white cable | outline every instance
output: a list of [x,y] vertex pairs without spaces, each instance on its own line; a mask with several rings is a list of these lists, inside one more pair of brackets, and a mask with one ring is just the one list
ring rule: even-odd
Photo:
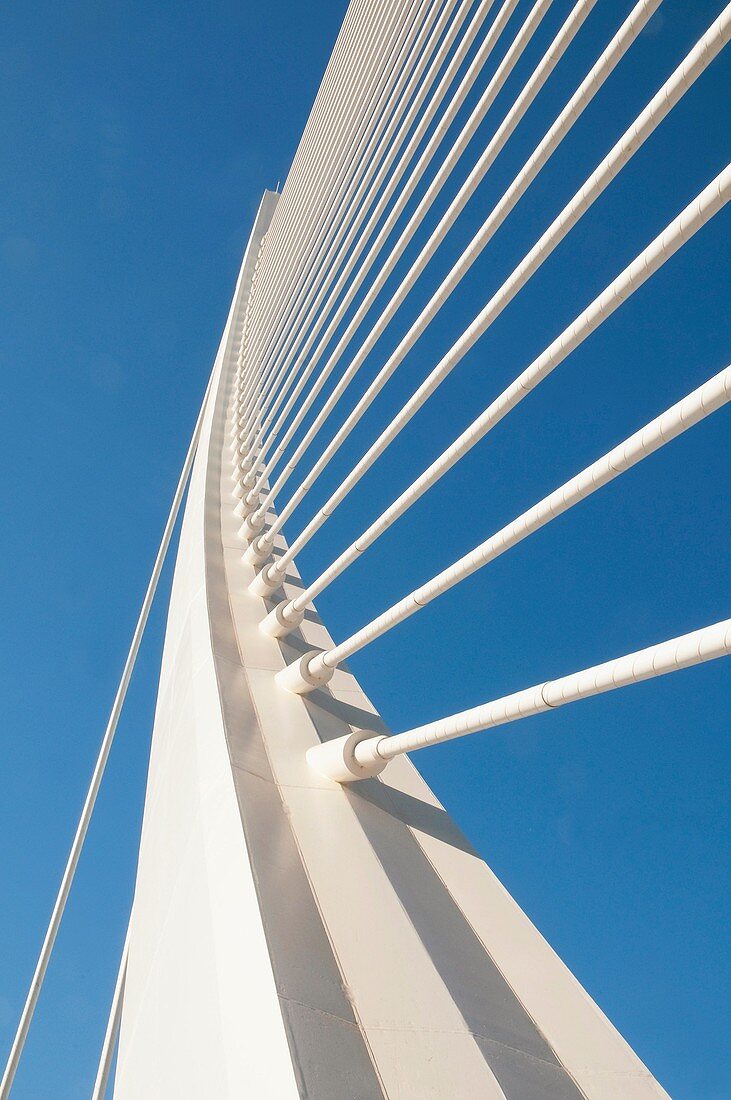
[[[275,534],[301,500],[428,324],[482,250],[566,136],[577,119],[618,63],[658,5],[659,0],[641,0],[636,5],[532,154],[483,225],[366,391],[336,435],[306,476],[268,532],[255,541],[251,556],[263,560],[272,543]],[[411,408],[413,397],[348,476],[292,544],[299,549],[310,539],[416,410]],[[286,563],[282,561],[266,570],[265,579],[270,585],[283,576]],[[417,392],[421,393],[451,355],[453,348]],[[502,126],[495,137],[501,137]]]
[[731,652],[731,618],[715,624],[565,676],[542,683],[400,734],[374,737],[363,731],[311,748],[306,756],[314,769],[339,782],[349,782],[380,773],[387,762],[399,755],[538,714],[567,704],[726,656]]
[[302,621],[304,609],[446,473],[602,324],[666,262],[704,223],[702,211],[690,221],[685,210],[615,278],[590,304],[461,434],[356,540],[295,599],[278,605],[262,624],[263,631],[282,638]]
[[345,19],[329,61],[302,135],[269,228],[270,250],[274,249],[280,240],[282,232],[290,222],[290,216],[293,204],[301,199],[302,181],[308,170],[316,143],[322,134],[322,127],[327,120],[339,95],[339,82],[347,71],[347,62],[353,41],[359,36],[361,19],[367,18],[369,0],[354,0],[348,7]]
[[[262,373],[258,366],[256,359],[256,354],[250,355],[251,339],[247,343],[246,357],[253,360],[247,367],[243,377],[237,375],[235,403],[235,409],[243,402],[251,404],[255,414],[257,409],[262,407]],[[357,153],[358,141],[354,141],[353,145]],[[352,164],[357,163],[357,156],[353,158]]]
[[[498,94],[538,27],[552,0],[537,0],[451,149],[378,273],[375,280],[350,321],[276,450],[247,499],[250,504],[255,504],[265,481],[281,456],[286,446],[376,299],[407,245],[448,179]],[[346,370],[342,373],[336,386],[276,482],[276,493],[280,490],[304,452],[363,363],[437,245],[436,235],[432,234],[404,279]],[[558,38],[571,27],[574,34],[596,0],[578,0]],[[545,80],[556,62],[552,58],[553,45],[544,56],[532,80]],[[469,197],[464,185],[459,194],[460,210]],[[374,251],[382,245],[384,226],[370,252]],[[449,208],[455,219],[458,213],[455,199]],[[321,339],[317,356],[324,347]],[[432,140],[442,136],[437,130]],[[484,164],[482,175],[489,167]],[[530,105],[525,101],[523,111]],[[473,74],[480,69],[472,67]],[[261,511],[256,520],[261,521]]]
[[[385,212],[403,174],[416,153],[439,106],[456,76],[474,37],[492,5],[493,0],[482,0],[466,33],[462,38],[430,101],[418,122],[406,148],[391,176],[386,180],[384,189],[329,297],[291,369],[286,389],[293,383],[333,305],[340,302],[317,347],[265,441],[268,448],[278,435],[352,301],[441,142],[518,1],[505,0],[492,26],[406,182],[398,192],[396,200],[367,255],[350,283],[346,285],[360,255]],[[323,385],[334,363],[330,360],[300,409],[273,457],[267,464],[264,477],[268,476]],[[400,145],[415,120],[422,101],[421,93],[411,108],[394,143]],[[253,461],[260,439],[256,439],[243,464],[248,467]],[[272,407],[262,428],[266,431],[280,403],[279,398]],[[437,71],[450,45],[450,41],[435,59]],[[437,74],[433,63],[425,83],[430,84]],[[378,187],[384,181],[379,172]],[[339,296],[345,287],[345,293],[341,301]],[[248,490],[251,484],[242,487]]]
[[[313,118],[307,151],[293,180],[288,177],[269,232],[270,244],[262,266],[263,296],[254,317],[255,326],[261,323],[265,307],[276,308],[271,296],[280,292],[282,281],[299,260],[302,234],[319,212],[333,178],[347,156],[350,147],[336,138],[340,132],[352,133],[355,119],[362,115],[368,91],[366,76],[378,59],[378,52],[374,50],[374,38],[382,39],[384,33],[381,4],[375,19],[372,2],[364,4],[350,41],[345,43],[342,57],[334,76],[332,92],[324,101],[320,113]],[[354,64],[359,73],[358,80],[351,79]],[[277,263],[281,255],[286,257],[286,263]],[[274,226],[277,213],[281,217]]]
[[209,380],[180,476],[122,674],[96,762],[87,794],[36,967],[0,1085],[0,1100],[8,1100],[15,1075],[46,972],[89,825],[150,611],[196,451],[202,422],[213,380],[213,373]]
[[[387,69],[391,51],[389,44],[392,29],[406,12],[409,2],[414,6],[418,0],[399,0],[398,4],[388,5],[388,18],[379,17],[368,21],[363,38],[356,40],[356,56],[348,59],[349,63],[345,70],[345,93],[338,98],[333,116],[326,121],[318,142],[323,152],[313,160],[314,171],[304,177],[309,181],[302,208],[297,217],[290,219],[286,247],[286,262],[274,267],[273,278],[269,281],[264,268],[264,290],[259,309],[254,312],[252,330],[256,334],[262,327],[268,331],[280,310],[287,308],[292,280],[306,263],[312,234],[316,229],[319,217],[327,215],[328,205],[350,163],[350,153],[358,147],[362,126],[367,120],[376,77]],[[277,259],[276,243],[268,259],[269,265]],[[359,78],[348,80],[348,73],[355,66]],[[347,142],[340,139],[343,134],[349,135]]]
[[[355,151],[352,168],[356,167],[361,175],[368,165],[391,110],[399,104],[400,95],[433,23],[439,6],[439,0],[411,0],[411,9],[404,9],[398,35],[390,35],[385,44],[388,48],[381,60],[381,65],[369,83],[370,96],[368,110],[359,121],[362,134],[359,144],[353,143],[352,147]],[[340,211],[348,213],[355,183],[351,176],[335,197],[340,204]],[[319,242],[316,249],[310,249],[307,261],[311,266],[320,265],[325,246]],[[301,288],[288,295],[287,307],[292,308],[301,292]],[[263,364],[274,349],[271,345],[262,358]],[[261,337],[274,338],[275,333],[267,333]],[[340,213],[331,220],[339,223]],[[281,333],[277,332],[276,338],[281,340]],[[448,0],[448,5],[453,4],[456,0]]]
[[[266,391],[265,406],[275,394],[286,369],[281,370],[281,360],[287,356],[293,343],[309,326],[313,296],[319,302],[337,271],[334,255],[353,218],[357,217],[364,204],[364,194],[388,146],[387,134],[392,133],[408,104],[409,97],[439,38],[439,29],[447,24],[456,0],[447,0],[434,32],[429,36],[439,7],[430,0],[421,0],[419,20],[413,19],[378,97],[362,141],[364,145],[357,168],[346,177],[339,193],[337,207],[329,216],[329,223],[319,237],[308,266],[291,295],[287,314],[274,330],[260,335],[260,343],[254,350]],[[244,406],[241,416],[243,422],[250,416],[250,409]],[[246,439],[246,430],[242,428],[241,439]]]
[[262,253],[266,243],[266,232],[261,239],[251,279],[243,320],[241,326],[241,335],[237,355],[237,365],[234,375],[233,393],[235,397],[239,389],[243,366],[246,356],[248,344],[251,309],[256,293]]
[[302,177],[306,172],[310,159],[314,155],[316,142],[319,136],[323,119],[327,117],[338,97],[339,81],[343,79],[351,39],[357,31],[359,19],[363,13],[367,0],[353,0],[348,9],[314,102],[268,230],[269,251],[276,247],[283,230],[287,230],[287,219],[282,216],[289,213],[293,199],[298,195]]
[[[640,1],[634,8],[574,94],[484,223],[494,233],[497,220],[506,216],[506,211],[511,210],[599,89],[652,14],[656,4]],[[402,495],[394,506],[360,537],[307,590],[311,598],[328,584],[414,502],[448,467],[441,469],[439,458],[422,477]],[[265,579],[272,584],[285,573],[287,564],[323,524],[381,451],[381,442],[389,432],[388,427],[336,490],[290,546],[284,558],[265,572]],[[283,625],[289,613],[291,623],[297,624],[299,610],[310,601],[303,601],[294,608],[281,607],[280,614]],[[254,542],[254,551],[258,557],[267,551],[268,533]],[[463,451],[452,459],[451,465],[467,451]],[[441,472],[433,476],[434,468],[440,466]]]

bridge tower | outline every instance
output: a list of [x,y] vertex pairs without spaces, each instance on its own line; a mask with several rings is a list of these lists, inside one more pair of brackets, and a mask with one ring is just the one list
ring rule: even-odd
[[[731,195],[729,167],[680,202],[674,215],[530,364],[517,364],[514,381],[490,399],[469,426],[316,578],[300,576],[296,557],[726,46],[731,29],[729,4],[664,80],[465,329],[306,525],[293,531],[288,520],[375,400],[643,31],[662,0],[620,3],[615,28],[540,140],[442,281],[371,378],[336,431],[328,420],[414,287],[590,15],[595,0],[577,0],[545,47],[538,33],[552,0],[352,0],[282,192],[265,191],[249,238],[226,323],[83,813],[0,1092],[7,1100],[78,861],[178,509],[185,500],[162,659],[133,906],[94,1094],[128,1100],[216,1100],[224,1098],[339,1100],[655,1100],[667,1094],[457,828],[406,754],[731,653],[731,619],[711,624],[537,684],[413,729],[389,731],[347,664],[354,654],[731,400],[731,368],[726,367],[417,588],[377,614],[364,600],[361,626],[347,639],[335,640],[318,614],[317,598],[697,233],[703,232]],[[428,214],[455,172],[462,182],[436,222]],[[485,142],[475,160],[472,140],[490,114]]]

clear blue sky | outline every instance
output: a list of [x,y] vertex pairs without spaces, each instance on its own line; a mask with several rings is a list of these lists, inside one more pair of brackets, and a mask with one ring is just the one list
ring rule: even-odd
[[[284,178],[344,12],[342,0],[306,4],[41,1],[5,6],[0,19],[0,120],[3,135],[0,240],[3,440],[0,485],[2,788],[0,803],[0,1055],[4,1061],[35,959],[261,190]],[[418,762],[435,790],[516,898],[674,1097],[691,1100],[731,1098],[729,1038],[729,663],[718,662],[422,754]],[[394,731],[715,621],[729,615],[729,412],[725,409],[359,655],[352,665]],[[338,639],[473,545],[729,362],[729,210],[725,210],[319,601],[321,613]],[[460,431],[723,166],[727,158],[730,57],[722,55],[299,559],[310,579]],[[14,1096],[60,1100],[89,1095],[131,896],[164,613],[156,610]],[[525,252],[721,9],[721,0],[667,0],[640,39],[308,499],[286,529],[292,536]],[[485,216],[629,9],[629,0],[600,0],[584,29],[416,290],[413,308],[419,307]],[[461,164],[460,183],[570,7],[558,0]],[[371,356],[343,415],[409,321],[407,310]]]

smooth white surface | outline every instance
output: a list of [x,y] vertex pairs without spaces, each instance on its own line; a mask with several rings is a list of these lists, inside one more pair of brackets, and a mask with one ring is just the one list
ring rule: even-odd
[[[450,25],[450,35],[457,35],[459,19],[450,19],[456,0],[448,0],[435,22],[438,5],[422,0],[417,18],[412,20],[372,116],[366,134],[367,140],[358,165],[340,199],[338,208],[330,215],[328,231],[322,235],[314,256],[309,259],[300,279],[300,286],[289,307],[289,315],[273,334],[265,328],[267,350],[261,354],[261,378],[266,392],[262,410],[266,410],[279,389],[288,371],[294,350],[319,312],[323,299],[336,275],[357,226],[365,216],[379,185],[372,180],[383,179],[398,150],[394,143],[389,143],[414,91],[423,81],[424,69],[446,26]],[[239,415],[242,422],[239,438],[250,447],[255,447],[273,417],[270,410],[265,417]]]
[[[589,72],[514,181],[488,220],[492,235],[569,131],[573,124],[605,81],[659,4],[660,0],[641,0],[633,9]],[[460,451],[456,444],[443,455],[407,490],[306,589],[293,604],[293,613],[318,595],[398,518],[470,448]],[[375,459],[382,448],[372,448],[305,528],[289,549],[290,556],[303,547],[342,501]],[[264,560],[267,547],[266,538],[261,538],[260,562]],[[508,118],[525,105],[518,101],[509,114]],[[408,345],[403,342],[400,346],[404,355]],[[504,123],[499,132],[509,129]],[[483,248],[488,236],[483,235]],[[286,566],[284,559],[278,566]],[[471,446],[480,437],[476,435]],[[272,573],[272,584],[276,576]]]
[[95,1081],[92,1093],[92,1100],[105,1100],[113,1061],[117,1043],[122,1009],[127,964],[129,940],[129,926],[128,926],[120,962],[107,1024],[106,1028]]
[[[258,628],[268,607],[247,589],[254,571],[243,559],[226,431],[221,434],[220,518],[211,513],[216,501],[203,486],[211,423],[206,422],[191,486],[174,581],[154,737],[133,920],[115,1096],[137,1098],[320,1095],[298,1089],[274,979],[261,906],[246,845],[236,785],[253,767],[243,748],[225,749],[237,729],[224,729],[219,665],[233,669],[233,656],[212,649],[211,592],[206,588],[203,528],[220,519],[226,598],[250,701],[236,721],[259,731],[276,787],[270,794],[288,824],[337,964],[340,981],[377,1074],[378,1094],[402,1100],[520,1100],[547,1095],[579,1097],[573,1082],[595,1100],[621,1095],[634,1100],[666,1095],[463,839],[407,759],[393,760],[386,775],[348,791],[312,771],[305,754],[325,742],[345,760],[338,738],[352,738],[353,723],[378,731],[379,718],[351,675],[339,669],[316,703],[281,690],[275,678],[287,665],[279,644]],[[303,913],[287,908],[288,882],[282,879],[279,918],[288,921],[290,951],[304,983],[319,981],[320,960],[298,946]],[[310,607],[300,629],[303,648],[317,652],[333,643]],[[294,569],[284,585],[289,599],[301,585]],[[501,991],[493,1001],[485,980]],[[498,1080],[508,1061],[513,1075]]]
[[[298,1095],[239,814],[225,740],[208,621],[204,556],[205,486],[212,403],[203,425],[199,453],[193,470],[173,583],[154,730],[133,914],[114,1095],[122,1100],[191,1100],[248,1095],[281,1100]],[[216,363],[214,377],[218,382],[232,331],[243,326],[244,289],[239,285]],[[264,214],[273,200],[264,197]]]
[[[330,370],[341,353],[346,337],[361,322],[366,304],[371,305],[373,292],[381,286],[427,211],[435,200],[467,145],[535,33],[552,0],[536,0],[448,156],[381,270],[380,275],[359,308],[321,375]],[[260,506],[266,508],[289,480],[300,459],[395,314],[470,195],[472,190],[466,183],[459,192],[460,206],[451,205],[452,220],[447,227],[444,218],[428,240],[346,369],[341,373],[337,384]],[[385,383],[387,375],[382,371],[312,468],[299,484],[273,525],[273,532],[279,529],[320,474]],[[563,49],[567,46],[596,0],[579,0],[559,36],[564,38]],[[545,79],[558,58],[554,41],[541,62]]]
[[[387,760],[380,758],[374,747],[373,742],[384,738],[373,739],[362,731],[356,731],[341,737],[325,742],[308,750],[306,755],[309,766],[325,777],[339,783],[351,782],[376,776],[384,770]],[[367,750],[368,762],[363,764],[356,755],[356,748],[360,741],[368,738]]]
[[[389,862],[398,858],[408,833],[426,859],[421,869],[410,854],[415,893],[429,899],[431,873],[451,893],[452,904],[507,980],[515,995],[585,1093],[594,1100],[661,1097],[666,1095],[478,857],[460,843],[442,808],[407,759],[400,758],[389,764],[378,806],[401,793],[424,814],[424,830],[400,820],[396,802],[383,818],[384,846],[374,847],[358,816],[367,793],[352,798],[343,788],[316,773],[306,759],[324,745],[344,759],[336,734],[345,724],[336,718],[339,707],[352,721],[372,715],[375,726],[379,718],[351,675],[337,669],[321,702],[313,704],[279,688],[275,679],[285,666],[278,644],[258,628],[266,605],[247,590],[253,572],[240,553],[235,521],[223,518],[229,590],[249,687],[282,797],[354,1006],[367,1035],[387,1095],[402,1100],[471,1100],[475,1097],[522,1098],[526,1093],[501,1088],[478,1053],[476,1039],[460,1011],[451,986],[460,971],[459,948],[443,927],[444,944],[427,949]],[[313,651],[328,646],[330,637],[320,622],[310,617],[302,623],[303,645]],[[288,596],[300,586],[296,569],[284,588]],[[335,739],[320,742],[325,733]]]

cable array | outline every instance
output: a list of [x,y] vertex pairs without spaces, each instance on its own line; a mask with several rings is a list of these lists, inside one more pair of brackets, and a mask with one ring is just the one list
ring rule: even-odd
[[[309,186],[298,174],[285,186],[277,232],[283,242],[294,232],[300,242],[282,269],[283,245],[266,243],[261,268],[267,272],[264,300],[278,303],[274,312],[253,308],[254,341],[246,346],[231,405],[234,490],[247,562],[257,570],[249,589],[271,603],[260,624],[264,632],[281,640],[301,625],[307,608],[685,245],[722,209],[731,194],[731,167],[723,170],[671,220],[547,346],[337,557],[290,599],[280,594],[289,567],[442,384],[526,286],[724,49],[731,33],[729,4],[666,78],[520,260],[492,292],[482,308],[313,515],[275,556],[274,544],[387,385],[521,201],[641,35],[662,0],[637,0],[449,270],[388,352],[389,333],[443,245],[582,31],[595,0],[577,0],[536,60],[525,63],[552,7],[552,0],[506,1],[495,11],[491,3],[418,5],[405,11],[392,47],[403,79],[387,78],[388,59],[362,100],[362,123],[340,133],[341,148],[330,154],[358,165],[344,191],[337,183],[323,185],[321,167],[315,164]],[[342,663],[484,566],[729,402],[728,367],[451,564],[327,650],[306,652],[277,675],[280,686],[301,695],[325,686]],[[454,192],[403,274],[399,266],[437,201]],[[361,369],[376,354],[380,366],[348,412],[340,411]],[[304,133],[317,148],[319,131],[332,135],[339,115],[331,102]],[[338,414],[343,421],[312,462],[307,457]],[[484,146],[471,167],[462,164],[485,129]],[[379,769],[394,750],[381,746],[368,765]],[[494,122],[494,109],[507,87],[509,101]],[[482,90],[462,121],[471,93],[482,84]],[[363,775],[364,757],[348,776]],[[450,144],[435,168],[431,166],[448,139]],[[280,509],[275,501],[287,488],[289,495]]]

